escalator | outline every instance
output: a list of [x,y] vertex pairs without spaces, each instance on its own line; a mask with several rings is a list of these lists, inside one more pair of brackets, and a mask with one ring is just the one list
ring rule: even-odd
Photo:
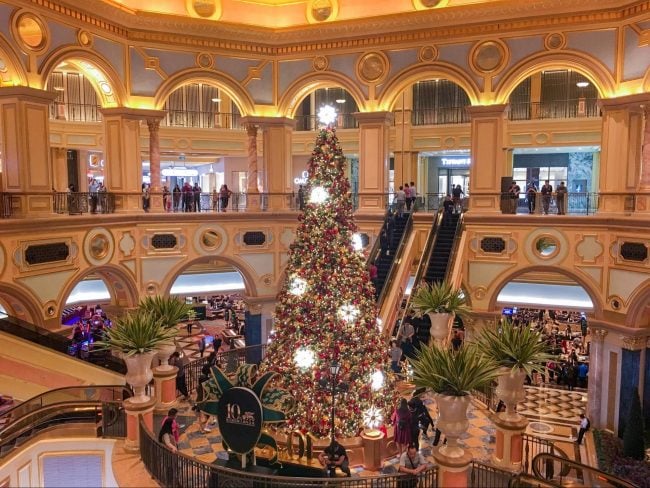
[[[392,233],[392,238],[389,238],[388,249],[388,255],[380,253],[381,249],[377,249],[375,255],[375,265],[377,266],[378,272],[376,283],[376,294],[379,304],[381,300],[385,286],[390,277],[391,270],[404,240],[409,234],[412,227],[412,213],[404,213],[402,217],[395,216],[394,227]],[[380,232],[386,228],[387,224],[387,218]]]

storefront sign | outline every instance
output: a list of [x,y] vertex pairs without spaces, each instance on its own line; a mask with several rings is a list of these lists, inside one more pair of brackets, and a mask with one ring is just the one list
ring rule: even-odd
[[301,177],[298,177],[294,178],[294,184],[299,185],[304,185],[307,183],[308,177],[308,171],[303,171],[301,175]]
[[175,177],[182,176],[198,176],[198,170],[194,169],[180,168],[166,168],[161,171],[163,176],[171,176]]
[[220,432],[225,442],[233,452],[244,455],[252,451],[259,440],[262,432],[263,411],[261,402],[257,396],[252,390],[242,387],[234,387],[225,391],[219,400],[217,417]]
[[441,165],[444,166],[470,166],[471,162],[471,158],[441,158]]

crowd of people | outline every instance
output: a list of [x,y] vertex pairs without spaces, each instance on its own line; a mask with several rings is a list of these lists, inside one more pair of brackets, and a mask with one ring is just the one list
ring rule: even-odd
[[94,307],[86,308],[82,316],[79,317],[78,321],[72,325],[71,342],[68,352],[70,355],[78,357],[82,359],[87,359],[91,351],[94,343],[102,339],[106,328],[110,328],[112,324],[99,304]]
[[[552,200],[555,200],[558,215],[565,215],[567,210],[568,190],[563,180],[558,186],[554,192],[549,180],[546,180],[539,190],[533,182],[529,183],[526,188],[525,198],[529,214],[534,214],[540,202],[543,214],[547,215],[550,211]],[[503,205],[502,212],[507,213],[516,214],[519,207],[521,188],[516,181],[512,181],[507,191],[503,196]]]

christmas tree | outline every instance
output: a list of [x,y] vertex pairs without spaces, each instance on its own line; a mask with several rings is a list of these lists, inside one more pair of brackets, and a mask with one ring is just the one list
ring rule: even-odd
[[[388,366],[387,346],[382,339],[377,319],[374,288],[369,279],[360,239],[353,221],[349,182],[344,174],[346,161],[333,128],[328,125],[320,130],[308,166],[309,179],[305,189],[307,200],[294,241],[290,247],[285,282],[279,294],[275,312],[275,328],[264,363],[264,369],[278,372],[281,385],[295,396],[297,406],[288,417],[287,428],[310,433],[317,437],[329,437],[332,406],[332,390],[324,385],[328,382],[343,383],[347,388],[344,393],[338,393],[335,403],[335,436],[354,437],[365,427],[379,427],[387,417],[396,400],[393,375]],[[337,378],[331,378],[330,367],[335,362],[341,366]]]

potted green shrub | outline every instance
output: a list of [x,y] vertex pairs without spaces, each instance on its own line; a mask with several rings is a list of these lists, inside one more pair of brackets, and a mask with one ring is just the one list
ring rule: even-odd
[[[142,299],[137,308],[147,314],[151,315],[153,319],[160,321],[163,328],[176,330],[176,325],[182,320],[194,312],[192,305],[188,304],[181,300],[175,297],[163,296],[149,296]],[[168,363],[169,356],[176,350],[175,337],[171,340],[160,345],[157,356],[158,363],[161,370],[167,370],[173,368]]]
[[476,342],[482,352],[493,360],[500,367],[496,393],[499,399],[503,400],[506,406],[506,411],[499,414],[501,419],[511,421],[518,421],[523,418],[516,412],[517,404],[525,400],[526,396],[524,386],[526,376],[531,376],[535,372],[543,373],[549,360],[554,357],[548,353],[548,345],[543,339],[541,333],[526,326],[517,327],[509,320],[505,320],[497,327],[487,327],[481,331]]
[[453,288],[448,282],[433,283],[433,284],[425,282],[416,289],[411,298],[411,305],[415,312],[419,316],[428,315],[431,321],[430,336],[439,344],[443,344],[448,338],[454,316],[463,316],[469,312],[462,290]]
[[105,330],[103,340],[96,342],[95,346],[101,349],[109,349],[120,355],[125,361],[127,368],[126,381],[133,387],[134,395],[132,401],[136,403],[149,401],[149,397],[145,395],[145,388],[152,378],[151,363],[160,346],[173,340],[177,330],[163,327],[161,321],[141,310],[136,310],[116,320],[111,327]]
[[466,343],[456,351],[433,343],[421,348],[412,362],[413,372],[413,381],[416,387],[423,388],[433,391],[438,406],[439,416],[437,426],[446,436],[447,444],[440,448],[439,453],[454,458],[463,457],[464,451],[458,444],[458,439],[468,428],[467,410],[471,397],[470,392],[475,389],[480,388],[491,383],[498,373],[496,365],[492,359],[482,354],[480,350],[472,343]]

